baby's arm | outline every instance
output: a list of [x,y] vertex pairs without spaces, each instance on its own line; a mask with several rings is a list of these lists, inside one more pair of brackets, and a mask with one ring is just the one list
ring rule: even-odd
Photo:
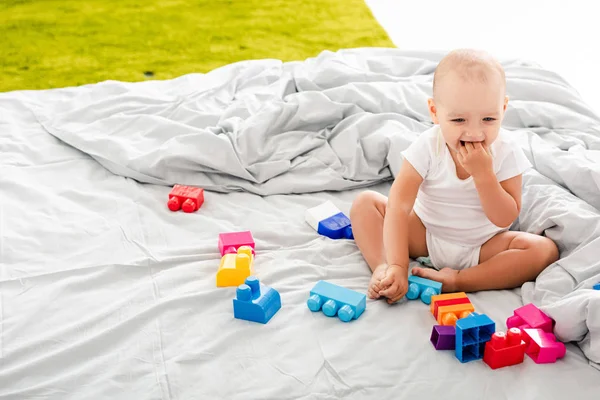
[[502,228],[509,227],[516,219],[520,213],[521,205],[522,175],[518,175],[505,181],[499,182],[492,170],[492,173],[485,174],[474,178],[475,185],[484,211],[489,220],[497,226]]
[[400,170],[390,190],[384,221],[383,232],[383,237],[385,256],[390,271],[380,283],[385,289],[379,294],[386,297],[395,302],[406,294],[409,262],[409,243],[408,238],[409,216],[411,212],[420,186],[423,180],[417,171],[408,161],[404,160]]

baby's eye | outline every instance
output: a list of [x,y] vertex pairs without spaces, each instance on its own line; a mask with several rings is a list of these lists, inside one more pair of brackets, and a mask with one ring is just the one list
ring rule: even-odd
[[492,117],[487,117],[483,119],[484,121],[489,122],[495,121],[496,119]]
[[457,123],[461,123],[465,121],[465,119],[463,118],[455,118],[457,119],[453,119],[450,121]]

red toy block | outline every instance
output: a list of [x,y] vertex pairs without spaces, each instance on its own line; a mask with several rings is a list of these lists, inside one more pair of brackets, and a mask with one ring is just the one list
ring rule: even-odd
[[255,244],[254,240],[250,231],[243,231],[241,232],[237,232],[223,233],[219,234],[218,246],[221,256],[231,253],[237,253],[238,248],[242,246],[247,246],[251,247],[253,255],[255,255]]
[[558,359],[564,357],[566,353],[566,347],[563,342],[556,341],[555,335],[551,333],[545,332],[541,329],[524,329],[524,339],[527,344],[526,353],[534,362],[539,364],[546,363],[554,363]]
[[179,185],[175,185],[169,195],[169,199],[167,204],[169,209],[172,211],[177,211],[181,209],[187,213],[195,212],[201,207],[204,201],[204,189],[189,186]]
[[523,332],[518,328],[511,328],[506,332],[495,332],[490,341],[486,343],[483,360],[487,364],[493,369],[495,369],[518,364],[523,362],[526,349],[526,342],[523,340],[525,336]]
[[513,315],[507,319],[506,324],[508,328],[516,327],[522,330],[527,329],[540,329],[545,332],[552,333],[555,322],[553,319],[548,316],[533,304],[530,303],[515,310]]

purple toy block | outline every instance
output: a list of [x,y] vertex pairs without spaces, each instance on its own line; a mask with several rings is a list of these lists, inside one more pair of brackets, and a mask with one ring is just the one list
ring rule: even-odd
[[455,350],[455,326],[451,326],[435,325],[433,328],[430,340],[436,349],[437,350]]
[[506,324],[509,329],[515,327],[522,330],[527,329],[540,329],[545,332],[552,333],[555,321],[548,316],[533,304],[530,303],[515,310],[513,315],[506,320]]

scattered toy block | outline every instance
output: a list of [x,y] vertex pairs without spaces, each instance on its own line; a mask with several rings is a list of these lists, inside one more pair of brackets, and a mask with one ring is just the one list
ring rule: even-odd
[[506,332],[495,332],[492,336],[491,340],[486,343],[484,352],[483,361],[490,366],[490,368],[495,369],[518,364],[523,362],[526,348],[526,343],[524,340],[524,333],[518,328],[513,327]]
[[447,326],[449,325],[454,326],[458,320],[464,318],[468,317],[471,313],[475,311],[474,306],[470,302],[462,304],[456,304],[447,306],[439,307],[438,312],[437,318],[436,320],[438,324]]
[[216,283],[217,287],[238,286],[245,283],[246,278],[253,274],[253,258],[252,249],[247,246],[241,246],[236,253],[231,253],[223,255],[216,277]]
[[406,299],[413,300],[420,297],[423,303],[430,304],[432,296],[441,294],[442,287],[442,283],[435,281],[419,277],[415,275],[410,275],[408,278],[409,287],[406,295]]
[[430,339],[431,342],[437,350],[454,350],[456,342],[455,335],[455,326],[449,326],[435,325],[432,330],[432,333]]
[[566,351],[566,346],[561,342],[557,341],[555,335],[538,328],[539,329],[524,329],[524,339],[527,345],[525,352],[536,364],[549,363],[553,363],[557,361],[557,359],[565,357]]
[[250,231],[243,231],[239,232],[219,233],[218,245],[221,256],[231,253],[236,253],[241,246],[246,246],[252,248],[252,254],[255,255],[255,243],[252,235]]
[[195,212],[201,207],[204,201],[204,189],[195,187],[180,185],[175,184],[169,195],[169,198],[167,204],[168,208],[172,211],[182,210],[187,213]]
[[541,329],[546,332],[553,332],[555,321],[548,316],[532,303],[530,303],[515,310],[513,315],[506,320],[506,324],[508,328],[516,327],[522,330],[525,329]]
[[326,281],[318,281],[313,288],[310,293],[307,303],[308,308],[314,312],[321,310],[327,316],[332,317],[337,315],[340,320],[344,322],[348,322],[353,319],[358,319],[362,314],[366,307],[366,295],[350,289],[342,287]]
[[350,219],[342,212],[330,201],[326,201],[326,202],[318,206],[308,209],[305,214],[305,220],[318,234],[334,239],[354,239]]
[[266,324],[275,314],[281,307],[281,298],[279,293],[274,289],[263,284],[254,276],[249,276],[242,285],[239,285],[236,291],[236,297],[233,301],[233,307],[234,317],[240,319]]
[[459,292],[457,293],[452,293],[436,295],[431,297],[430,311],[431,311],[433,315],[437,320],[438,308],[441,306],[447,306],[456,304],[460,304],[471,303],[465,292]]
[[455,349],[455,355],[460,362],[464,363],[483,358],[486,343],[491,340],[492,335],[495,331],[495,323],[486,315],[472,312],[469,316],[458,320],[456,324]]
[[600,282],[596,283],[593,287],[594,290],[600,290]]

